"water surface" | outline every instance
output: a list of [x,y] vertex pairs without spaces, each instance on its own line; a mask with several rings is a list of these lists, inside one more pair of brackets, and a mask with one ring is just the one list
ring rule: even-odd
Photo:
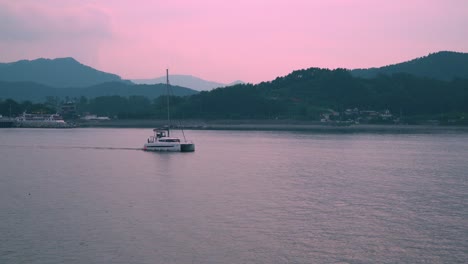
[[186,135],[196,142],[196,153],[150,153],[139,150],[152,131],[148,129],[0,129],[0,263],[339,263],[466,263],[468,259],[468,134],[458,133],[414,134],[326,134],[290,132],[217,131],[186,131]]

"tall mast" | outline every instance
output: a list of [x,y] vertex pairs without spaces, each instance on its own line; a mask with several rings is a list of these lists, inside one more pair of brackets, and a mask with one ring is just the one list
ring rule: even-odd
[[166,93],[167,109],[167,116],[168,124],[170,127],[170,117],[169,100],[169,93],[170,95],[169,86],[169,73],[167,68],[166,71],[166,89],[167,95]]

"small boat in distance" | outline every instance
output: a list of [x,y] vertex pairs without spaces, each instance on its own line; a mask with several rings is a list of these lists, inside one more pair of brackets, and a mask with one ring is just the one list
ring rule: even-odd
[[182,133],[184,139],[182,140],[177,137],[170,137],[170,124],[169,101],[169,91],[170,87],[169,82],[169,76],[168,69],[166,69],[166,77],[167,99],[167,107],[168,125],[163,128],[157,128],[153,129],[154,135],[148,138],[145,144],[143,149],[146,151],[159,151],[164,152],[168,151],[179,152],[195,152],[195,144],[191,141],[186,141],[184,132],[182,127],[181,129]]

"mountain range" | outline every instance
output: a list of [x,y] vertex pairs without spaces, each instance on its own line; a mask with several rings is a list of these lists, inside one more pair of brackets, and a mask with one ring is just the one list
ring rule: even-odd
[[82,64],[72,58],[66,58],[48,59],[40,58],[42,59],[30,60],[25,60],[9,63],[0,63],[0,80],[10,82],[33,82],[52,87],[62,88],[73,87],[86,87],[107,82],[125,82],[118,75],[100,71],[88,66]]
[[[103,72],[82,64],[72,58],[61,58],[59,59],[39,59],[31,61],[24,60],[10,63],[0,63],[0,98],[6,99],[42,101],[49,96],[65,98],[85,96],[90,98],[99,96],[114,95],[124,96],[139,95],[154,98],[165,93],[164,85],[158,84],[153,85],[135,84],[114,74]],[[409,61],[377,68],[346,70],[355,78],[373,79],[382,76],[390,76],[401,73],[429,79],[446,81],[458,78],[468,79],[468,53],[442,51]],[[224,87],[233,85],[207,81],[189,75],[171,75],[171,83],[179,85],[174,87],[173,94],[179,96],[196,94],[201,90],[208,90],[218,87]],[[160,78],[141,80],[133,80],[138,83],[165,83],[165,76]],[[292,82],[288,82],[287,85],[299,85],[300,79]],[[272,82],[272,84],[277,85],[283,82]],[[323,82],[324,88],[328,85]]]
[[[215,88],[230,86],[238,84],[243,83],[242,81],[237,81],[227,84],[217,82],[209,81],[190,75],[170,75],[170,83],[174,85],[185,87],[199,91],[206,91],[211,90]],[[150,79],[132,79],[131,81],[137,84],[153,84],[166,83],[166,76]]]
[[[36,102],[44,101],[47,97],[70,98],[77,98],[83,96],[90,98],[113,95],[124,96],[144,96],[152,99],[164,94],[166,94],[166,86],[161,84],[149,85],[136,85],[130,81],[124,80],[119,75],[103,72],[82,64],[72,58],[42,59],[32,60],[25,60],[9,63],[0,63],[0,98],[6,99],[9,98],[20,101],[25,100]],[[172,94],[179,96],[194,95],[197,91],[188,88],[177,86],[172,86]]]
[[[113,96],[115,95],[127,97],[132,96],[144,96],[153,99],[166,94],[166,85],[161,84],[149,85],[138,85],[121,82],[109,82],[93,85],[88,87],[66,88],[58,88],[32,82],[10,82],[0,81],[0,98],[9,99],[8,98],[19,101],[28,100],[34,102],[44,102],[48,97],[69,98],[78,98],[82,96],[89,98],[94,98],[102,96]],[[171,86],[172,94],[178,96],[186,96],[196,94],[197,91],[183,87],[175,86]]]

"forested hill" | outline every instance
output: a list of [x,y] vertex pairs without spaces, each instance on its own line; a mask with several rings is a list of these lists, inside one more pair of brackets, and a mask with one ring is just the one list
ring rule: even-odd
[[388,109],[395,113],[403,113],[407,115],[434,115],[444,113],[464,112],[468,114],[468,79],[458,79],[451,81],[445,81],[423,78],[405,74],[395,74],[391,76],[381,75],[371,79],[357,78],[352,76],[349,70],[341,69],[333,70],[314,68],[295,71],[284,77],[280,77],[270,82],[264,82],[256,85],[246,84],[216,89],[209,92],[202,92],[184,100],[178,106],[186,117],[223,118],[293,118],[319,120],[320,114],[332,109],[336,111],[343,111],[349,108],[358,108],[362,110],[381,110]]
[[[466,124],[468,119],[468,79],[457,79],[446,81],[418,77],[407,74],[380,75],[370,79],[353,77],[349,70],[343,69],[334,70],[313,68],[295,71],[285,77],[279,77],[272,81],[255,84],[243,84],[201,92],[184,97],[171,97],[171,114],[174,118],[213,119],[285,119],[320,120],[324,113],[342,113],[349,108],[367,112],[389,110],[394,114],[405,118],[422,116],[424,120],[452,116],[461,124]],[[70,97],[81,95],[95,99],[85,100],[81,96],[77,107],[96,114],[116,116],[127,118],[164,118],[166,114],[166,98],[162,97],[152,100],[128,95],[148,95],[135,92],[145,90],[160,91],[151,98],[165,93],[164,85],[157,86],[130,85],[110,83],[105,85],[87,88],[65,89],[41,87],[37,86],[35,89],[52,89],[58,93],[75,90],[76,94],[66,94]],[[107,86],[120,93],[107,93]],[[21,87],[14,87],[14,91],[21,90]],[[0,87],[9,85],[0,83]],[[59,96],[51,92],[50,96]],[[31,85],[23,84],[26,88]]]
[[47,59],[25,60],[9,63],[0,63],[0,81],[13,82],[34,82],[53,87],[61,88],[74,87],[86,87],[106,82],[122,82],[123,80],[117,75],[103,72],[82,64],[72,58],[58,58],[56,59]]
[[375,77],[379,74],[383,74],[390,75],[396,73],[408,73],[416,76],[432,78],[440,80],[451,80],[454,78],[468,78],[468,53],[453,52],[447,51],[440,51],[442,52],[432,53],[427,56],[400,63],[377,68],[359,69],[352,70],[352,74],[357,77],[371,78]]
[[[103,83],[87,87],[77,88],[68,88],[68,89],[52,87],[40,84],[28,82],[6,82],[0,81],[0,98],[6,99],[10,98],[19,101],[28,100],[34,102],[44,102],[49,97],[55,97],[63,99],[67,98],[79,98],[83,96],[89,98],[93,98],[101,96],[120,96],[124,97],[133,96],[142,96],[153,99],[166,94],[166,85],[161,84],[149,85],[136,85],[119,82],[111,82]],[[177,86],[172,86],[173,95],[178,96],[186,96],[195,94],[198,92],[191,89]]]
[[[192,95],[185,97],[171,99],[171,114],[176,118],[241,119],[295,119],[318,120],[326,113],[343,112],[347,109],[357,109],[367,111],[378,111],[389,110],[396,115],[431,117],[450,114],[456,115],[460,119],[468,120],[468,77],[447,78],[441,80],[404,73],[380,74],[370,78],[353,77],[354,70],[338,69],[333,70],[314,68],[295,71],[283,77],[279,77],[272,81],[255,84],[242,84],[198,93],[190,89],[174,88],[174,95]],[[109,115],[119,115],[109,110],[113,103],[133,95],[137,95],[154,98],[165,93],[164,85],[130,85],[120,82],[113,82],[82,88],[57,88],[31,83],[22,83],[0,82],[0,98],[6,99],[44,101],[47,96],[78,98],[82,96],[97,100],[89,100],[87,104],[98,104],[104,100],[107,104],[99,109]],[[423,73],[424,66],[439,61],[445,61],[444,68],[453,69],[456,74],[461,74],[465,60],[451,60],[452,65],[443,59],[454,54],[458,58],[467,56],[463,54],[446,53],[442,52],[407,63],[408,67],[416,63]],[[125,116],[134,116],[159,117],[164,116],[161,109],[166,109],[163,105],[154,106],[150,104],[160,104],[165,97],[157,100],[147,101],[145,110],[139,109],[138,115],[135,115],[136,110],[127,107]],[[80,109],[88,109],[91,105],[82,105]],[[121,110],[123,109],[114,105],[112,109]],[[112,96],[111,100],[102,98]]]

